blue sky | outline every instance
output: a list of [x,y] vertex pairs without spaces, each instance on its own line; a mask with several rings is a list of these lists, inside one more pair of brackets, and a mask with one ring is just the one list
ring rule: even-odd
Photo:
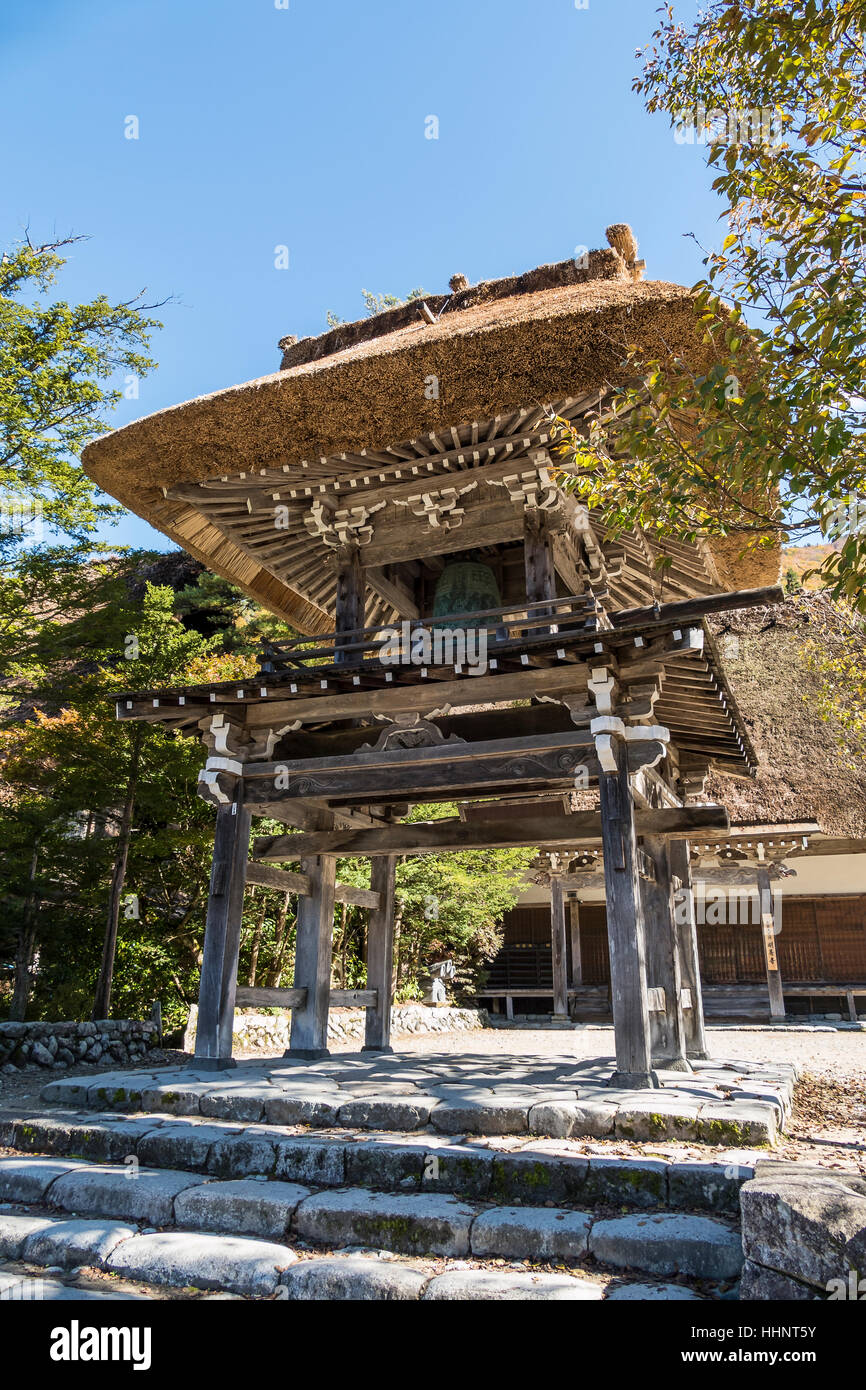
[[[631,89],[637,51],[652,33],[657,0],[590,0],[586,10],[558,0],[288,0],[146,0],[3,0],[0,16],[0,119],[5,138],[0,237],[15,241],[28,223],[34,240],[71,232],[91,237],[72,249],[60,289],[64,298],[173,296],[154,346],[160,369],[142,383],[139,401],[122,402],[113,424],[278,368],[280,336],[322,332],[329,308],[345,320],[362,316],[361,289],[402,294],[416,286],[440,292],[456,270],[475,280],[518,272],[604,243],[605,224],[629,220],[638,234],[649,277],[693,283],[700,275],[700,252],[683,234],[693,232],[707,245],[720,240],[719,210],[700,148],[678,145],[664,118],[648,116]],[[105,537],[121,543],[169,548],[167,540],[128,515]],[[289,270],[275,270],[275,246],[289,247]],[[128,116],[138,117],[139,139],[124,138]],[[430,115],[438,117],[439,139],[424,138]],[[689,21],[697,5],[680,0],[678,14]]]

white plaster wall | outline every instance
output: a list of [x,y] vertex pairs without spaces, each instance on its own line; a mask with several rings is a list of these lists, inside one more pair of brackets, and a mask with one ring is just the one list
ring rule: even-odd
[[[866,854],[841,855],[814,856],[790,859],[789,865],[796,870],[797,877],[774,881],[773,887],[782,893],[783,897],[810,897],[826,895],[866,894]],[[549,888],[529,883],[518,901],[521,906],[543,905],[550,902]],[[580,901],[604,903],[604,890],[599,888],[580,892]]]

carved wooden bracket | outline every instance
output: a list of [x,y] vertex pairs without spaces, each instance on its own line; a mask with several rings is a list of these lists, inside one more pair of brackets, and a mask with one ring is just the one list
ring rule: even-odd
[[243,764],[235,759],[216,756],[210,756],[204,768],[200,770],[198,780],[198,793],[204,799],[217,806],[228,804],[234,800],[234,794],[237,783],[243,774]]
[[467,741],[453,733],[447,738],[437,726],[417,713],[394,716],[394,720],[388,719],[376,742],[362,745],[357,751],[381,750],[400,748],[432,747],[442,744],[461,744]]
[[421,519],[426,519],[430,528],[454,529],[462,525],[466,510],[458,505],[460,498],[477,487],[477,481],[472,481],[461,487],[450,486],[429,490],[412,495],[404,502],[398,500],[398,505],[408,506],[413,515]]
[[331,548],[349,545],[365,546],[373,539],[373,529],[369,519],[387,504],[384,500],[371,506],[360,505],[334,508],[319,498],[313,500],[309,513],[303,517],[303,523],[309,534]]
[[525,469],[505,476],[500,480],[496,480],[496,485],[505,487],[512,502],[522,503],[527,510],[552,510],[560,504],[560,492],[552,481],[547,468],[537,465],[532,469]]
[[249,751],[249,741],[245,725],[228,717],[223,710],[200,722],[202,741],[208,752],[207,763],[199,772],[198,791],[203,798],[218,806],[227,804],[233,800],[238,779],[243,776],[244,767]]
[[654,766],[665,756],[670,738],[670,731],[662,726],[626,726],[622,720],[612,716],[600,716],[591,722],[590,727],[602,773],[617,773],[617,762],[612,740],[619,738],[631,745],[629,761],[633,771],[636,763],[641,767]]

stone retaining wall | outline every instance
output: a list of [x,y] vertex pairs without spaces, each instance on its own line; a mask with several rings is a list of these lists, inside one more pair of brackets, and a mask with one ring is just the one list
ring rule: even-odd
[[122,1065],[139,1060],[157,1043],[158,1026],[154,1020],[99,1020],[92,1022],[0,1022],[0,1072],[9,1074],[24,1067],[67,1068],[84,1063],[115,1062]]
[[[474,1031],[490,1026],[487,1011],[483,1009],[405,1005],[395,1007],[392,1012],[392,1032],[394,1036],[416,1034]],[[243,1053],[278,1054],[288,1048],[291,1022],[291,1011],[282,1010],[272,1014],[250,1011],[237,1011],[234,1018],[233,1037],[233,1051]],[[330,1010],[328,1033],[329,1041],[363,1043],[365,1027],[365,1011],[361,1009],[337,1009]],[[183,1043],[184,1052],[193,1052],[196,1035],[197,1006],[192,1006]]]
[[866,1178],[856,1173],[781,1163],[758,1164],[755,1176],[740,1189],[743,1247],[745,1258],[740,1297],[747,1300],[796,1301],[829,1300],[833,1301],[866,1300]]

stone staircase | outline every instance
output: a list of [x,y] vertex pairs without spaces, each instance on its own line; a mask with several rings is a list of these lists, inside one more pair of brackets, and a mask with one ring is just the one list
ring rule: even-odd
[[511,1153],[472,1136],[313,1129],[303,1133],[281,1126],[159,1114],[57,1112],[0,1117],[0,1263],[0,1298],[15,1297],[37,1280],[40,1298],[218,1296],[282,1300],[557,1300],[735,1298],[743,1257],[739,1226],[739,1189],[753,1169],[706,1162],[673,1162],[565,1154],[556,1141],[540,1139]]

